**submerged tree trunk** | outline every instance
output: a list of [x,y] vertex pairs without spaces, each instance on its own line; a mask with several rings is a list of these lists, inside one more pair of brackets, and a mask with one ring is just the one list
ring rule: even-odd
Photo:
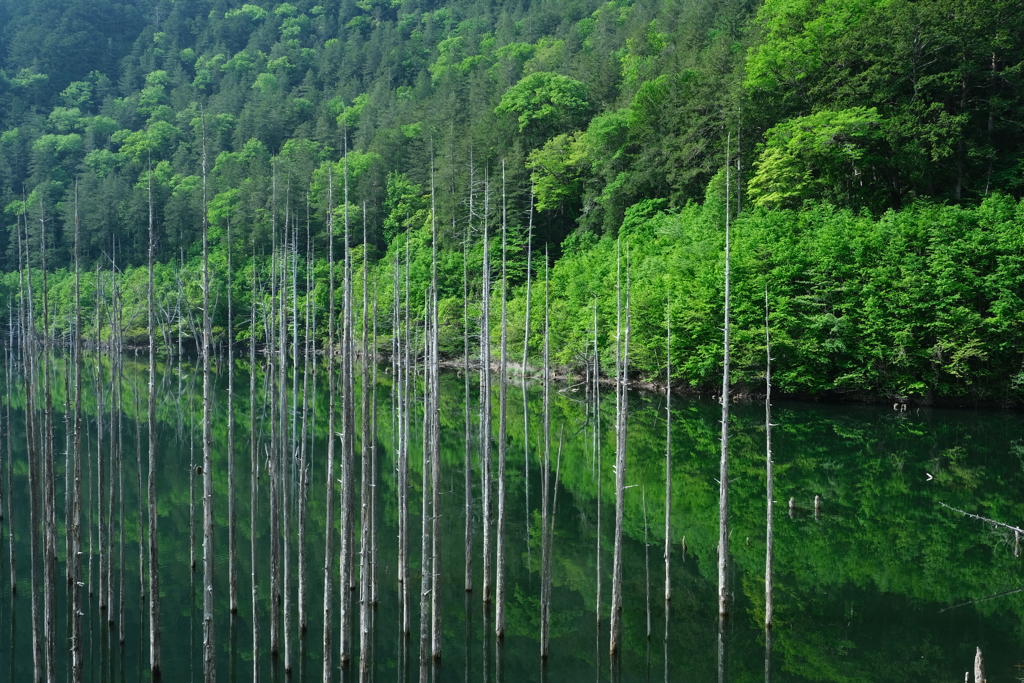
[[152,170],[150,166],[148,177],[149,207],[148,274],[148,342],[149,350],[148,417],[148,525],[149,547],[149,619],[150,671],[154,679],[159,678],[161,670],[160,645],[159,572],[156,479],[157,442],[156,427],[156,362],[154,276],[155,241],[152,190]]
[[258,683],[260,670],[260,632],[257,551],[257,521],[259,497],[259,467],[256,422],[255,397],[256,355],[255,350],[256,324],[257,274],[254,266],[250,312],[249,360],[249,409],[250,413],[249,426],[250,448],[250,548],[251,576],[253,667],[253,683]]
[[[75,327],[73,348],[75,372],[74,381],[74,465],[71,522],[71,543],[68,558],[71,596],[72,648],[72,681],[79,683],[83,680],[83,642],[81,581],[82,577],[81,562],[81,513],[82,497],[81,493],[82,457],[82,412],[81,408],[82,392],[81,335],[82,331],[80,289],[80,227],[76,183],[74,224],[75,228]],[[141,496],[139,517],[140,533],[142,529]],[[14,558],[11,554],[12,577]],[[8,373],[8,385],[11,378]],[[10,426],[8,414],[8,431]],[[140,580],[142,572],[140,563]]]
[[329,166],[328,209],[327,221],[329,249],[328,258],[329,263],[327,369],[327,376],[329,396],[328,421],[328,438],[326,476],[324,584],[323,621],[323,638],[324,642],[322,679],[326,683],[331,683],[333,672],[332,656],[333,652],[333,609],[333,549],[334,527],[334,461],[336,436],[335,415],[335,389],[336,381],[334,376],[335,340],[335,296],[333,198],[333,185],[331,175],[331,166]]
[[[610,652],[613,657],[618,655],[621,648],[622,578],[622,530],[624,518],[624,504],[626,473],[626,436],[628,405],[627,383],[630,328],[630,282],[628,256],[627,250],[625,313],[624,340],[621,336],[617,342],[617,374],[616,475],[616,509],[614,539],[613,577],[610,625]],[[619,320],[617,324],[618,336],[622,333],[621,316],[622,301],[621,296],[621,274],[617,294],[619,313]]]
[[602,440],[600,430],[600,362],[598,340],[598,314],[597,295],[594,299],[593,334],[594,367],[593,371],[594,395],[594,429],[593,436],[595,456],[597,461],[597,471],[596,475],[597,489],[596,540],[596,628],[599,636],[601,617],[602,576],[601,567],[601,540],[602,534],[603,478]]
[[463,366],[464,392],[464,542],[464,559],[465,563],[464,588],[467,593],[473,590],[473,566],[472,543],[473,524],[472,511],[472,498],[471,434],[472,426],[470,398],[469,337],[468,245],[470,237],[470,225],[467,225],[463,248],[464,349]]
[[203,207],[202,230],[203,256],[203,431],[203,593],[203,645],[204,679],[209,683],[216,680],[215,656],[214,605],[214,556],[213,539],[214,529],[213,506],[212,429],[212,410],[213,394],[210,372],[210,356],[212,345],[212,332],[210,310],[210,293],[211,281],[209,268],[208,230],[206,194],[206,169],[205,126],[204,122],[202,162],[203,184]]
[[369,308],[367,278],[368,280],[366,206],[364,201],[363,208],[362,294],[361,351],[361,433],[360,441],[361,455],[360,526],[360,655],[359,668],[361,681],[369,681],[370,669],[369,643],[370,637],[370,586],[371,570],[370,566],[371,512],[370,450],[371,444],[369,411],[370,407],[368,340]]
[[771,432],[772,428],[771,419],[771,345],[769,324],[768,291],[766,286],[765,295],[766,380],[765,415],[766,445],[766,559],[765,576],[765,630],[771,630],[773,623],[773,575],[774,553],[773,518],[773,499],[774,491]]
[[671,505],[672,501],[671,422],[672,413],[671,408],[671,309],[670,298],[666,304],[666,452],[665,497],[665,531],[664,554],[665,574],[664,597],[666,602],[671,599],[671,575],[670,568],[671,546]]
[[542,497],[541,506],[541,618],[540,653],[542,660],[546,660],[548,653],[548,636],[549,622],[546,573],[549,548],[548,534],[550,530],[548,522],[550,455],[550,389],[551,379],[550,356],[550,268],[549,254],[545,251],[545,289],[543,372],[543,405],[542,414],[543,456],[541,493]]
[[723,372],[721,402],[722,410],[721,421],[720,492],[718,561],[718,600],[719,616],[724,617],[728,612],[728,446],[729,432],[728,427],[730,396],[729,372],[730,368],[730,215],[729,207],[730,201],[728,188],[730,188],[729,155],[727,150],[726,177],[726,215],[724,309]]
[[53,683],[56,678],[56,566],[57,562],[55,472],[54,462],[55,458],[53,436],[54,431],[51,380],[51,355],[49,351],[49,312],[45,222],[40,199],[40,242],[43,283],[43,305],[44,413],[43,476],[44,482],[44,560],[45,582],[44,594],[45,602],[46,670],[48,682]]
[[228,405],[228,520],[229,552],[229,608],[232,614],[237,614],[238,608],[237,528],[235,456],[234,366],[233,301],[231,226],[229,218],[227,225],[227,321]]
[[348,211],[348,168],[346,151],[345,160],[345,214],[344,236],[345,248],[344,271],[344,299],[343,310],[344,322],[342,344],[342,377],[344,384],[343,398],[342,491],[340,577],[341,602],[340,609],[340,662],[343,667],[348,665],[351,654],[351,592],[353,587],[354,467],[354,424],[353,337],[353,314],[351,256]]
[[442,639],[441,624],[441,544],[440,533],[441,529],[440,498],[441,493],[440,412],[440,395],[438,333],[439,321],[438,298],[438,236],[433,165],[431,161],[432,267],[429,360],[431,382],[430,389],[430,434],[432,507],[431,534],[432,538],[431,623],[431,654],[435,661],[440,660]]
[[496,559],[497,563],[496,580],[496,606],[495,633],[499,639],[504,637],[505,623],[505,584],[504,580],[505,550],[505,517],[507,432],[507,267],[507,211],[505,189],[505,167],[503,161],[502,168],[502,268],[501,313],[501,332],[499,370],[500,374],[499,403],[498,472],[498,507]]
[[483,603],[489,603],[491,596],[491,445],[491,364],[490,341],[490,294],[489,215],[489,176],[485,174],[484,199],[482,309],[480,338],[481,352],[481,440],[483,527]]

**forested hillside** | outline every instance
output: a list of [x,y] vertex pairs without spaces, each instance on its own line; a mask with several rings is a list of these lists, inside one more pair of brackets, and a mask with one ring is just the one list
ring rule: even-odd
[[[558,360],[571,369],[582,364],[597,299],[600,343],[610,359],[614,322],[615,238],[630,255],[635,317],[633,371],[645,379],[663,374],[666,300],[672,301],[674,375],[682,385],[709,386],[720,367],[721,264],[726,200],[736,221],[738,382],[759,376],[766,285],[778,330],[779,380],[784,391],[1015,399],[1024,380],[1021,216],[1024,89],[1024,13],[1017,2],[872,0],[554,1],[305,0],[292,3],[191,0],[0,0],[0,189],[5,230],[0,233],[0,260],[6,296],[17,297],[19,265],[40,266],[40,229],[44,229],[56,304],[53,335],[69,330],[75,217],[80,225],[83,270],[123,271],[123,306],[142,306],[150,215],[154,222],[165,339],[191,333],[189,319],[202,297],[197,285],[204,204],[211,230],[218,324],[226,324],[227,253],[232,252],[235,330],[248,335],[251,299],[269,285],[271,253],[291,252],[296,298],[311,293],[326,308],[327,206],[334,205],[338,260],[344,255],[342,232],[348,224],[353,257],[370,259],[382,311],[391,311],[392,269],[410,245],[412,296],[421,300],[429,276],[431,224],[439,225],[441,310],[451,353],[461,353],[464,245],[470,276],[471,317],[479,317],[483,232],[489,230],[492,261],[501,259],[500,227],[508,226],[511,343],[522,351],[527,247],[533,245],[532,280],[544,278],[543,253],[549,253]],[[95,306],[97,275],[86,277],[85,305]],[[543,316],[543,287],[536,286],[532,316]],[[391,314],[380,313],[380,334],[391,335]]]

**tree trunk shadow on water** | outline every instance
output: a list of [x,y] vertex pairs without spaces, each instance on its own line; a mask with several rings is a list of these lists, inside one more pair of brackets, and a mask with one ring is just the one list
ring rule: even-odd
[[465,627],[464,650],[464,679],[465,683],[470,683],[472,679],[472,626],[473,628],[471,601],[472,593],[466,590],[464,600],[464,623]]
[[238,641],[238,619],[237,612],[232,612],[230,616],[229,627],[229,682],[234,683],[237,681]]

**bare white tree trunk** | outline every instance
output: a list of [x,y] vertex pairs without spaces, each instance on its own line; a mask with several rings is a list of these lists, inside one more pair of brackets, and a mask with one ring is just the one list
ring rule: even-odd
[[204,679],[209,683],[216,680],[215,654],[214,603],[214,557],[213,538],[214,528],[213,509],[212,444],[212,412],[213,392],[210,373],[210,355],[212,347],[212,333],[210,311],[210,291],[211,283],[208,253],[208,226],[207,215],[205,126],[204,122],[202,162],[203,202],[202,234],[203,252],[203,452],[203,624]]
[[665,534],[664,553],[665,575],[664,598],[667,603],[671,598],[671,580],[670,568],[671,546],[671,514],[672,492],[671,433],[671,306],[669,297],[666,306],[666,463],[665,486]]
[[[621,647],[622,579],[622,529],[624,517],[624,503],[626,472],[626,448],[628,400],[627,386],[630,327],[630,285],[628,255],[627,251],[624,340],[617,342],[617,386],[616,467],[616,512],[614,537],[613,577],[610,625],[610,652],[613,657],[619,654]],[[619,284],[617,297],[620,311],[617,326],[621,334],[621,284]]]
[[765,629],[771,629],[773,624],[773,575],[774,553],[773,518],[773,498],[774,492],[771,432],[772,428],[771,417],[771,351],[768,300],[768,291],[766,285],[765,294],[766,371],[765,423],[766,439],[766,533],[765,603]]
[[726,218],[724,308],[723,371],[721,401],[722,410],[721,421],[720,491],[718,562],[718,598],[719,616],[726,616],[728,611],[728,457],[730,386],[729,378],[730,366],[730,200],[728,189],[731,183],[729,169],[729,154],[727,146],[726,165]]
[[441,514],[441,510],[440,398],[438,332],[439,321],[438,300],[438,235],[433,160],[431,166],[432,266],[429,357],[430,393],[430,433],[432,512],[431,527],[432,546],[431,617],[431,654],[435,662],[440,659],[442,642],[441,601]]
[[149,216],[148,264],[148,336],[149,358],[148,409],[148,527],[149,551],[149,635],[150,655],[149,660],[151,676],[155,679],[159,677],[161,672],[160,645],[160,635],[158,529],[156,482],[157,440],[156,429],[156,343],[155,330],[156,326],[154,288],[154,262],[155,252],[154,217],[152,191],[152,172],[151,167],[148,174]]
[[363,208],[362,292],[361,351],[361,470],[360,515],[360,641],[359,676],[361,681],[370,681],[370,587],[371,569],[370,565],[371,515],[370,500],[371,496],[370,459],[371,440],[369,410],[370,393],[368,340],[369,308],[367,280],[368,276],[366,206],[364,201]]
[[491,285],[489,243],[489,174],[485,172],[484,195],[483,253],[481,336],[480,340],[481,348],[481,441],[483,528],[483,603],[489,603],[491,596],[491,446],[492,441],[491,412],[491,366],[490,335],[490,293]]
[[324,642],[322,679],[326,683],[331,683],[333,672],[333,567],[335,456],[336,429],[335,420],[335,324],[334,219],[332,165],[329,165],[328,210],[327,223],[329,247],[329,284],[327,362],[327,377],[329,396],[328,421],[328,437],[326,477],[324,582],[323,623],[323,638]]
[[542,481],[541,522],[541,615],[540,654],[543,661],[548,655],[549,637],[549,622],[546,575],[550,545],[548,535],[550,530],[548,505],[549,501],[550,453],[550,389],[551,379],[550,356],[550,264],[548,251],[545,249],[545,289],[543,372],[543,397],[542,420],[543,444],[543,462],[541,474]]
[[502,167],[502,263],[500,369],[498,458],[498,509],[496,555],[497,566],[496,575],[496,605],[495,634],[499,639],[504,637],[505,621],[505,584],[504,580],[505,550],[505,535],[506,517],[505,513],[507,434],[507,258],[507,208],[505,184],[505,165],[503,160]]

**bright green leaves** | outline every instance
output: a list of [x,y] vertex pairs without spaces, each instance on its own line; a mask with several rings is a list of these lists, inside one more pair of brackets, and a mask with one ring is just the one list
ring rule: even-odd
[[345,106],[339,102],[340,113],[337,116],[337,123],[339,127],[346,128],[351,131],[358,127],[363,110],[369,102],[369,93],[362,93],[354,99],[351,105]]
[[449,71],[454,69],[460,75],[465,75],[479,64],[483,59],[483,55],[468,55],[466,48],[466,39],[461,36],[453,36],[441,41],[438,47],[439,56],[436,61],[428,67],[434,83],[439,82]]
[[546,133],[575,128],[591,110],[586,87],[583,83],[566,76],[550,72],[535,72],[523,78],[505,93],[495,111],[500,114],[509,113],[517,117],[519,131],[536,130]]
[[535,189],[537,209],[541,211],[559,208],[567,201],[578,198],[581,193],[581,171],[588,159],[585,133],[581,131],[570,134],[561,134],[547,141],[544,146],[530,153],[527,163]]
[[164,121],[155,121],[145,129],[129,133],[125,136],[121,145],[120,152],[128,158],[136,162],[145,162],[148,158],[161,159],[169,156],[180,134],[179,130],[171,124]]
[[384,205],[385,218],[383,228],[383,235],[386,242],[390,243],[395,236],[403,232],[412,225],[422,225],[428,215],[429,207],[429,198],[425,196],[421,186],[410,181],[405,174],[397,172],[390,172],[387,178],[387,187]]
[[264,19],[268,16],[268,12],[259,6],[251,4],[244,4],[239,8],[227,11],[225,14],[225,19],[232,19],[240,17],[246,18],[252,21],[259,21]]
[[754,165],[755,172],[748,185],[748,196],[759,206],[778,207],[792,205],[805,199],[826,197],[840,193],[847,184],[859,182],[865,171],[864,158],[869,146],[878,133],[881,120],[876,108],[857,107],[840,111],[824,110],[808,116],[794,118],[779,124],[767,132],[765,145]]

